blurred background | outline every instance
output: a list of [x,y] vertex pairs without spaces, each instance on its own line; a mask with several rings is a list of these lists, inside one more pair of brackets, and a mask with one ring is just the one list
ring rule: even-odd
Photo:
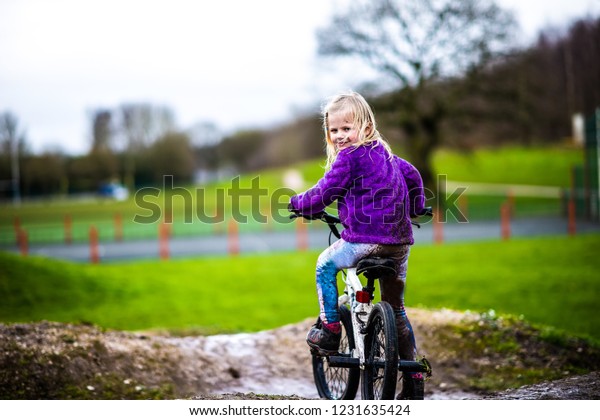
[[[156,0],[0,0],[0,249],[0,278],[0,322],[40,321],[85,322],[126,330],[160,328],[215,332],[257,331],[312,317],[318,312],[314,291],[314,264],[320,250],[327,246],[327,226],[292,223],[287,217],[287,194],[309,187],[322,176],[325,158],[320,109],[330,96],[349,88],[361,92],[373,106],[380,130],[398,154],[416,165],[431,191],[444,225],[424,220],[411,255],[410,306],[505,313],[598,339],[600,332],[597,250],[600,246],[598,150],[600,119],[600,0],[305,0],[301,2],[224,0],[216,1]],[[236,211],[250,217],[245,224],[231,218]],[[279,223],[268,217],[277,208],[283,211]],[[244,197],[234,199],[235,188],[244,189]]]
[[204,183],[241,173],[282,166],[324,156],[319,110],[326,98],[342,90],[355,89],[367,96],[375,109],[383,133],[398,152],[415,162],[429,185],[433,182],[432,156],[441,147],[470,151],[481,146],[520,145],[553,145],[572,141],[581,143],[582,118],[593,113],[600,102],[600,2],[594,0],[521,2],[512,0],[443,2],[387,1],[362,2],[310,0],[292,5],[272,0],[203,2],[175,1],[6,1],[0,3],[0,199],[4,202],[95,193],[121,197],[114,186],[125,186],[130,193],[143,186],[161,185],[165,174],[173,175],[176,183]]
[[[272,0],[207,2],[173,1],[70,1],[7,0],[0,3],[0,242],[5,246],[19,244],[19,235],[28,233],[29,243],[88,241],[90,223],[100,228],[100,239],[156,238],[158,218],[172,224],[169,234],[179,236],[221,232],[225,229],[189,221],[197,209],[224,225],[232,207],[218,199],[217,189],[230,189],[234,178],[241,175],[243,188],[258,189],[249,179],[260,175],[260,187],[272,192],[284,186],[299,191],[314,183],[323,174],[324,148],[320,109],[331,95],[351,89],[361,92],[373,106],[381,132],[399,155],[411,161],[420,170],[426,185],[443,199],[458,188],[467,192],[454,195],[455,202],[432,203],[462,209],[451,214],[453,220],[499,219],[504,201],[512,206],[511,215],[567,217],[569,201],[574,201],[577,216],[598,220],[597,108],[600,103],[600,0],[518,2],[514,0],[412,1],[374,1],[310,0],[293,6]],[[149,224],[132,223],[146,199],[155,202],[162,213]],[[259,205],[248,199],[238,205],[270,213],[270,197],[261,197]],[[149,186],[165,193],[160,197],[134,197]],[[181,187],[191,192],[188,197],[167,197]],[[40,203],[53,205],[41,211],[35,206]],[[250,229],[257,223],[246,223],[241,229]]]

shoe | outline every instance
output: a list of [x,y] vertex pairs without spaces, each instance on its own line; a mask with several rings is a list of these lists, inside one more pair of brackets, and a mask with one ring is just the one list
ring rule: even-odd
[[335,333],[326,328],[317,328],[315,324],[308,333],[306,340],[309,346],[319,354],[324,356],[336,354],[338,353],[341,337],[341,332]]
[[408,374],[408,373],[403,376],[402,381],[403,385],[402,390],[396,397],[397,400],[424,400],[424,379],[422,373],[416,373]]

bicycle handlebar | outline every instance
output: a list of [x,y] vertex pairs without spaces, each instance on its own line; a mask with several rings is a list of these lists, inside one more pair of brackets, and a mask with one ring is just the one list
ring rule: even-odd
[[[303,214],[292,210],[292,214],[290,215],[290,219],[294,219],[298,217],[302,217],[308,220],[320,220],[328,225],[333,235],[340,239],[341,236],[337,227],[338,224],[341,224],[341,220],[336,216],[330,214],[325,211],[309,215]],[[432,206],[428,207],[424,207],[416,216],[433,216]],[[410,222],[412,223],[419,228],[421,228],[419,224],[415,222]]]
[[293,211],[291,215],[290,214],[290,219],[294,219],[298,217],[302,217],[308,220],[321,220],[329,226],[331,233],[339,239],[342,238],[337,227],[338,224],[341,224],[341,220],[339,218],[324,211],[310,215],[302,214],[298,212]]

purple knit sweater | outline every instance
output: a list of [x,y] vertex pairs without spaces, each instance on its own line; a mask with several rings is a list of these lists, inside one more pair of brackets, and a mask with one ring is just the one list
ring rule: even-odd
[[391,160],[387,151],[378,141],[369,145],[365,145],[355,148],[351,147],[341,150],[331,168],[317,184],[305,192],[292,197],[290,201],[292,208],[304,214],[313,214],[321,211],[338,199],[338,214],[344,227],[342,238],[348,242],[378,244],[414,244],[410,216],[422,210],[424,203],[423,184],[418,170],[408,162],[396,156]]

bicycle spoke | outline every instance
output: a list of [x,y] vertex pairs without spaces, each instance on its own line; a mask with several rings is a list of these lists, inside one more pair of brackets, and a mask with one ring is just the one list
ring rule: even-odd
[[[327,362],[327,358],[323,358],[323,363],[326,379],[332,396],[336,399],[341,398],[345,391],[348,381],[349,371],[345,368],[338,368],[329,366]],[[340,352],[341,354],[350,352],[348,340],[345,330],[340,345]]]
[[331,393],[334,398],[340,398],[343,394],[346,388],[347,378],[347,369],[339,368],[335,368],[329,367],[326,372],[327,381],[329,385]]
[[[320,396],[330,399],[353,399],[359,384],[360,376],[359,368],[335,367],[329,365],[328,357],[313,356],[313,373],[317,387]],[[351,316],[347,307],[343,306],[340,309],[340,315],[342,322],[342,336],[338,350],[338,357],[352,357],[353,349]],[[320,320],[316,322],[319,324]]]
[[372,379],[373,393],[375,398],[379,398],[381,394],[383,375],[384,372],[383,369],[376,368],[373,364],[378,361],[382,360],[383,349],[381,335],[381,327],[379,321],[374,327],[374,332],[372,339],[373,340],[371,348],[372,350],[370,361],[372,365]]

